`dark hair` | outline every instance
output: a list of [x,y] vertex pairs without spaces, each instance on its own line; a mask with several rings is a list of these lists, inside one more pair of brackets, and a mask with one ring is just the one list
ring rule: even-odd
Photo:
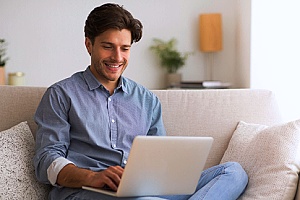
[[96,37],[109,29],[119,29],[117,30],[128,29],[131,33],[131,43],[137,42],[141,39],[142,35],[142,29],[143,27],[141,22],[137,19],[133,18],[130,12],[129,12],[122,7],[116,4],[109,3],[98,7],[94,8],[90,13],[86,20],[84,29],[85,37],[87,37],[94,43]]

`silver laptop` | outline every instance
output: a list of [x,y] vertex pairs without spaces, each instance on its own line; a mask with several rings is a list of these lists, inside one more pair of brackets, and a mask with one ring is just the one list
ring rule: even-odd
[[82,188],[85,189],[113,196],[122,197],[144,196],[165,195],[171,195],[190,194],[194,193],[199,179],[202,172],[213,142],[213,138],[209,137],[191,137],[169,136],[138,136],[134,139],[127,164],[124,170],[120,183],[116,192],[108,190],[83,186]]

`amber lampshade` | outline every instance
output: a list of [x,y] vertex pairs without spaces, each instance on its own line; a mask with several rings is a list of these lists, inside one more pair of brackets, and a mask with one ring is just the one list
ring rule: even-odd
[[214,78],[214,53],[222,50],[222,19],[221,14],[217,13],[211,13],[209,14],[201,14],[199,17],[199,32],[200,38],[199,42],[200,50],[201,51],[206,53],[206,70],[207,76],[209,80],[213,80]]
[[199,24],[200,44],[200,50],[204,52],[214,52],[221,51],[222,49],[222,18],[221,14],[217,13],[213,13],[211,14],[201,14],[199,17]]

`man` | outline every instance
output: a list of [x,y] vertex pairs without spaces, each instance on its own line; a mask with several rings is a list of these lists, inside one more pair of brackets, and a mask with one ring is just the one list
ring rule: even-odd
[[[88,16],[85,26],[85,43],[87,50],[91,57],[91,64],[85,71],[76,73],[70,77],[55,84],[47,89],[36,112],[35,119],[38,125],[34,163],[38,180],[54,186],[50,194],[50,199],[115,199],[105,195],[81,189],[81,186],[108,187],[116,191],[120,181],[134,137],[138,135],[166,135],[162,119],[161,106],[157,97],[147,89],[122,75],[128,64],[130,56],[130,49],[133,42],[138,42],[142,36],[142,25],[140,21],[133,18],[131,14],[121,6],[114,4],[105,4],[94,9]],[[153,197],[149,198],[170,199],[211,199],[215,198],[222,199],[235,199],[241,194],[247,183],[247,175],[238,163],[227,163],[209,169],[203,172],[196,193],[190,196],[181,195],[177,196]],[[147,197],[137,197],[136,199],[144,199]],[[132,198],[120,198],[124,199],[134,199]]]

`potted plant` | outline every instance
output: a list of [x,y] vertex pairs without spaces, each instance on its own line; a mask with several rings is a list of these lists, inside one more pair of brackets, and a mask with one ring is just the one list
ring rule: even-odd
[[189,52],[183,53],[179,52],[176,48],[177,41],[174,37],[168,41],[164,41],[160,39],[156,38],[153,39],[154,44],[149,48],[159,57],[161,66],[167,70],[167,81],[168,87],[173,86],[180,83],[181,81],[181,74],[178,73],[178,70],[184,66],[186,62],[187,59],[191,53]]
[[5,40],[4,39],[0,39],[0,85],[4,85],[5,83],[5,68],[4,68],[8,59],[6,56],[6,48],[7,44]]

